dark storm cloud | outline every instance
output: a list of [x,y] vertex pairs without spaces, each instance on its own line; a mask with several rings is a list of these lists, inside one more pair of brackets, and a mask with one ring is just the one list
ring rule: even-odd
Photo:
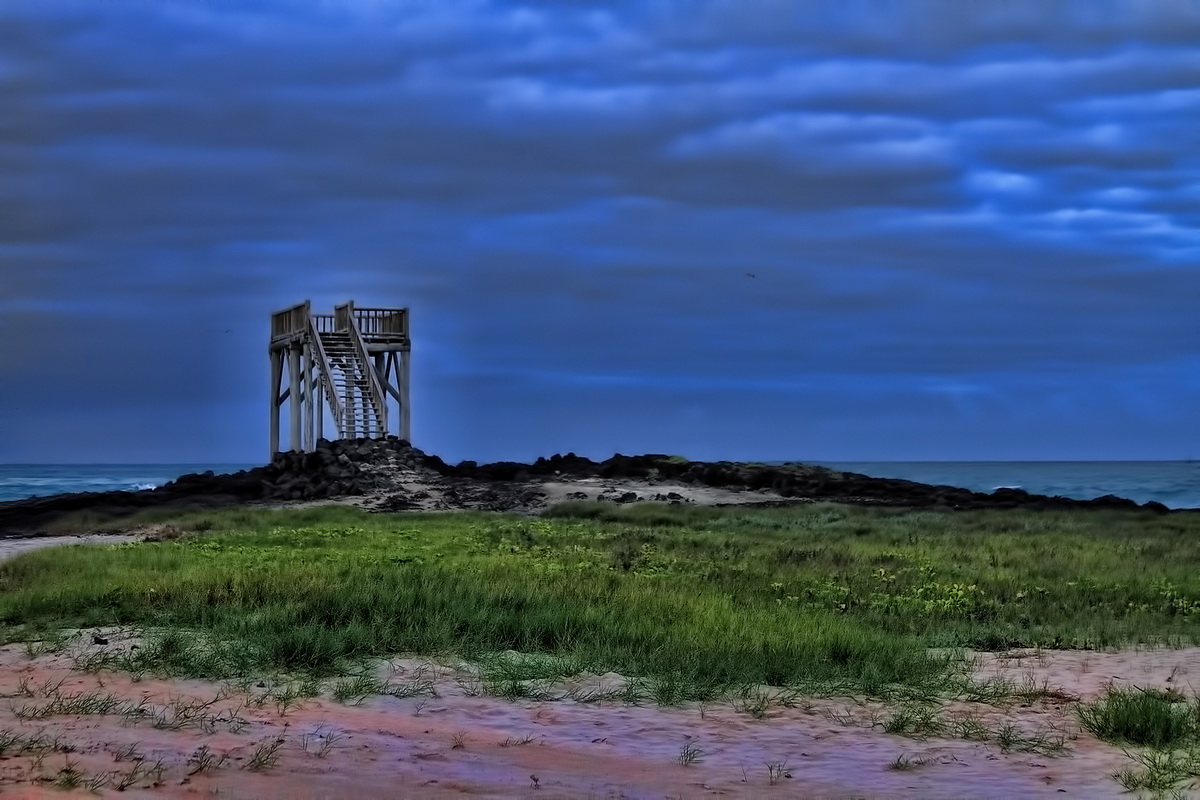
[[[308,3],[9,3],[0,15],[0,328],[4,426],[60,434],[4,437],[0,458],[64,458],[91,431],[90,453],[116,452],[132,406],[164,430],[159,458],[172,461],[203,442],[217,458],[256,458],[262,448],[265,313],[300,300],[412,305],[417,334],[415,420],[421,445],[461,457],[500,457],[569,448],[689,450],[691,443],[753,455],[848,457],[1174,457],[1178,436],[1193,436],[1199,323],[1191,308],[1200,292],[1200,160],[1194,142],[1200,123],[1200,4],[877,2],[456,3],[328,0]],[[1094,437],[1119,421],[1145,433],[1113,435],[1107,452]],[[91,406],[68,386],[90,386]]]

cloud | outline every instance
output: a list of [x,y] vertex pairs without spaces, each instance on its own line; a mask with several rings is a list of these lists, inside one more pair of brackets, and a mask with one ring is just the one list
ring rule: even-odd
[[937,135],[931,126],[914,120],[876,115],[861,116],[821,113],[788,113],[725,124],[714,130],[684,136],[668,148],[669,154],[683,159],[728,158],[751,160],[765,159],[807,171],[862,171],[876,173],[945,164],[953,162],[954,146],[951,140]]
[[[265,314],[304,298],[414,307],[416,423],[431,450],[514,452],[559,406],[603,414],[592,440],[638,430],[621,448],[651,450],[655,430],[670,430],[679,450],[719,420],[713,441],[752,450],[775,442],[762,419],[821,418],[860,456],[898,424],[933,433],[947,414],[1008,434],[991,438],[955,429],[964,457],[987,457],[1024,441],[1031,458],[1049,447],[1030,419],[1080,415],[1073,446],[1083,453],[1084,423],[1100,429],[1130,415],[1164,454],[1197,389],[1180,377],[1195,352],[1200,162],[1195,150],[1200,9],[1195,3],[1044,4],[699,2],[617,7],[593,3],[333,1],[284,4],[8,3],[0,19],[0,192],[0,331],[23,330],[30,344],[0,354],[9,394],[0,399],[0,416],[53,432],[52,415],[81,413],[70,386],[96,386],[95,430],[133,398],[165,426],[164,461],[197,442],[187,422],[200,402],[220,412],[230,459],[261,452]],[[569,414],[559,411],[539,447],[571,449]],[[1168,419],[1150,424],[1139,415],[1151,395]],[[47,387],[56,400],[42,408],[24,400]],[[97,453],[122,446],[116,433],[91,445]],[[849,411],[875,419],[856,435]],[[14,457],[33,458],[41,445],[29,439]],[[1101,386],[1114,387],[1105,403],[1087,404]],[[1134,452],[1126,439],[1114,440],[1113,456]]]

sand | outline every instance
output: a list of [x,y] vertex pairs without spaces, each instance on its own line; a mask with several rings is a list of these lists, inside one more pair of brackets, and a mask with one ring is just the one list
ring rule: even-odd
[[[11,797],[48,791],[66,766],[104,782],[107,794],[138,764],[143,771],[160,762],[163,770],[133,779],[125,795],[165,797],[704,797],[1119,797],[1123,792],[1110,774],[1130,764],[1121,751],[1080,731],[1069,697],[1094,698],[1110,682],[1187,688],[1188,675],[1200,675],[1200,648],[1101,653],[982,654],[979,676],[1004,675],[1015,682],[1048,683],[1056,696],[1008,706],[956,703],[942,708],[946,719],[970,712],[992,727],[1008,722],[1026,732],[1058,732],[1067,736],[1068,752],[1060,757],[1004,751],[996,744],[938,737],[921,740],[883,733],[882,724],[893,708],[849,699],[801,699],[792,709],[777,705],[761,720],[731,701],[671,707],[571,700],[511,700],[479,695],[472,671],[423,659],[396,660],[381,668],[398,687],[426,683],[438,696],[367,698],[359,705],[337,703],[327,695],[286,706],[252,701],[272,687],[250,687],[250,695],[210,682],[81,672],[77,659],[92,652],[133,646],[119,631],[87,631],[64,652],[37,654],[17,645],[0,648],[0,731],[63,741],[74,749],[37,759],[9,753],[0,759],[0,794]],[[56,714],[22,719],[54,699],[97,692],[144,706],[141,716]],[[212,722],[185,721],[174,730],[172,703],[207,702]],[[219,766],[188,776],[201,747],[228,759]],[[256,748],[278,741],[277,761],[258,770],[249,768]],[[577,689],[621,682],[619,675],[575,678]],[[685,746],[698,748],[703,756],[687,767],[678,761]],[[902,755],[917,766],[900,771],[888,766]],[[773,784],[768,764],[785,765]],[[120,756],[134,746],[143,760]],[[109,642],[94,645],[93,632]]]
[[26,538],[0,538],[0,561],[22,553],[47,547],[80,544],[115,544],[142,540],[143,535],[133,534],[84,534],[86,535],[30,537]]

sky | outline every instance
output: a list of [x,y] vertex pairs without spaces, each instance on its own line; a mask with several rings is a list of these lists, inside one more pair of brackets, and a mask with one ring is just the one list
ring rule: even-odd
[[526,460],[549,454],[674,453],[697,459],[814,460],[1119,460],[1200,458],[1200,0],[710,0],[491,2],[480,0],[4,1],[0,19],[0,462],[262,462],[268,454],[268,314],[309,298],[320,311],[342,302],[411,309],[413,444],[450,460]]

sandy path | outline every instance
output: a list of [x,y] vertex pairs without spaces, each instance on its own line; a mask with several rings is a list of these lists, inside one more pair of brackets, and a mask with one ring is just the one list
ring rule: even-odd
[[90,534],[86,535],[62,536],[48,536],[24,538],[0,538],[0,561],[22,553],[47,547],[77,544],[115,544],[128,542],[139,541],[142,536],[119,534]]
[[[969,711],[992,727],[1008,721],[1027,732],[1058,730],[1069,736],[1069,754],[1059,757],[1003,751],[995,744],[940,737],[922,741],[884,733],[880,724],[893,709],[843,700],[802,701],[795,709],[776,706],[761,720],[728,702],[672,708],[605,702],[507,700],[473,695],[471,674],[420,660],[397,661],[387,671],[396,686],[431,680],[437,697],[372,697],[355,707],[325,697],[282,708],[273,702],[246,705],[245,693],[221,698],[221,687],[200,681],[146,679],[139,681],[120,673],[82,673],[73,658],[129,644],[115,635],[107,646],[93,645],[89,632],[65,652],[33,655],[14,645],[0,651],[0,733],[63,738],[75,752],[0,757],[0,795],[61,791],[50,787],[68,764],[84,775],[106,781],[105,795],[135,767],[162,763],[162,773],[136,776],[124,793],[131,796],[312,797],[852,797],[1120,797],[1124,790],[1109,776],[1129,763],[1120,751],[1079,731],[1072,705],[1054,697],[1004,708],[974,704]],[[1115,675],[1142,685],[1173,685],[1189,674],[1200,675],[1200,648],[1122,653],[1044,653],[1017,658],[988,655],[982,659],[981,676],[1002,675],[1015,682],[1047,680],[1065,692],[1092,698]],[[146,702],[143,715],[28,714],[54,699],[107,692],[128,703]],[[171,703],[190,698],[209,703],[210,722],[172,723]],[[189,761],[203,745],[229,758],[220,766],[189,776]],[[260,770],[249,769],[255,750],[281,739],[276,762]],[[704,756],[688,767],[678,762],[686,745],[697,747]],[[789,776],[772,783],[767,764],[786,762]],[[901,753],[921,764],[903,771],[888,767]],[[119,758],[122,748],[135,745],[143,760]],[[964,703],[943,708],[946,719],[968,711]]]

